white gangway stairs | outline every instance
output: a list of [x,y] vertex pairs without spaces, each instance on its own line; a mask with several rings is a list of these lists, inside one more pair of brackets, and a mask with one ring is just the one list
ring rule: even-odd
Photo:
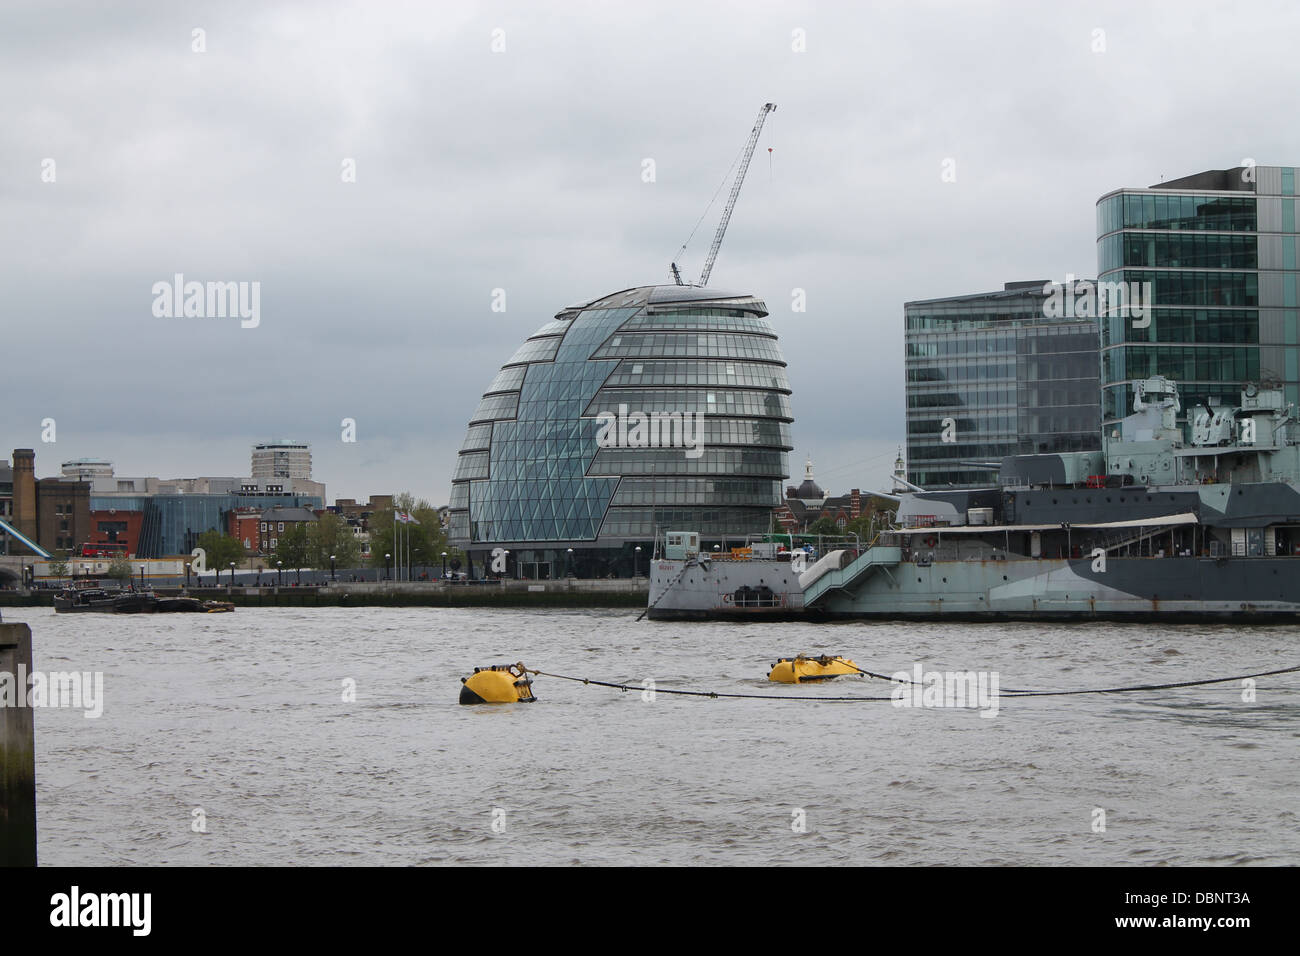
[[819,600],[832,591],[850,591],[876,569],[895,566],[901,562],[901,547],[874,545],[869,547],[855,558],[851,558],[851,552],[844,550],[831,551],[800,576],[800,583],[803,593],[803,604],[805,608],[814,606]]

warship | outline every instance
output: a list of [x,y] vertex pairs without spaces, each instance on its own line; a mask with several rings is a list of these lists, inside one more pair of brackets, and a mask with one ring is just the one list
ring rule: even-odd
[[812,550],[778,535],[753,536],[740,547],[703,548],[696,530],[669,531],[657,537],[647,612],[650,618],[969,620],[1224,620],[1300,622],[1300,421],[1279,387],[1248,385],[1237,405],[1188,408],[1186,431],[1178,419],[1182,409],[1175,382],[1158,376],[1134,384],[1133,411],[1103,437],[1100,451],[1011,456],[1001,459],[996,486],[970,490],[926,490],[896,476],[897,513],[890,526],[868,542],[849,538]]

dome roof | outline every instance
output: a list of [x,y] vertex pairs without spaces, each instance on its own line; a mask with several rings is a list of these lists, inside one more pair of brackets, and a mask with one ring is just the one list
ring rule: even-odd
[[537,542],[583,542],[645,539],[669,525],[716,535],[766,531],[788,470],[791,414],[785,364],[763,301],[753,296],[691,286],[660,285],[631,288],[563,309],[519,346],[492,379],[472,416],[454,471],[449,515],[450,539],[464,548]]
[[805,478],[795,490],[795,497],[801,500],[816,501],[824,500],[826,496],[825,492],[814,480],[812,463],[810,457],[805,463]]

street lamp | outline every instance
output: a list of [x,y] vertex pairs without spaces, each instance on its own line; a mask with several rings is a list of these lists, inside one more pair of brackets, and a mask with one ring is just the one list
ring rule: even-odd
[[385,556],[386,565],[385,572],[386,579],[391,580],[391,553],[386,553]]
[[442,572],[443,579],[446,580],[447,578],[447,561],[448,553],[445,551],[441,552],[442,562],[443,567]]
[[566,549],[567,567],[566,576],[572,577],[576,577],[573,567],[573,561],[574,549],[570,547]]
[[277,568],[277,587],[282,586],[282,561],[277,560],[276,564]]
[[234,579],[235,565],[234,561],[229,562],[230,574],[230,586],[233,587]]
[[634,577],[639,576],[639,557],[642,550],[641,546],[637,545],[635,548],[634,567]]
[[188,590],[190,583],[191,564],[188,562],[185,563],[186,587]]
[[331,554],[330,558],[331,564],[331,582],[335,582],[335,569],[336,555]]
[[145,585],[145,565],[142,564],[140,570],[140,587],[143,592]]

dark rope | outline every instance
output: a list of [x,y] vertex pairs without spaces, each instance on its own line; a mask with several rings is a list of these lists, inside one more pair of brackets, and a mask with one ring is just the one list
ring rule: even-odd
[[[1230,677],[1168,683],[1057,691],[999,690],[998,697],[1014,698],[1040,696],[1062,696],[1161,690],[1210,685],[1291,673],[1300,672],[1300,665],[1286,668]],[[759,699],[842,702],[895,700],[894,696],[884,697],[852,696],[840,697],[730,693],[670,689],[654,687],[654,693],[713,698]],[[622,690],[649,690],[645,687],[556,674],[529,669],[532,674]],[[883,678],[893,683],[919,685],[914,681],[896,681],[891,678]],[[881,676],[861,671],[868,676]]]
[[[1010,688],[999,688],[999,696],[1061,696],[1100,693],[1114,693],[1168,689],[1193,686],[1201,686],[1296,672],[1300,672],[1300,665],[1287,668],[1231,677],[1160,684],[1134,685],[1122,687],[1057,691],[1039,691]],[[913,680],[901,680],[861,669],[851,662],[842,658],[836,658],[840,662],[866,676],[887,680],[894,683],[924,686]],[[952,671],[956,673],[964,673],[967,671]]]
[[1287,668],[1223,678],[1157,684],[1137,685],[1109,688],[1057,691],[1007,691],[1010,697],[1046,696],[1061,696],[1096,693],[1117,693],[1150,690],[1160,690],[1196,686],[1202,686],[1291,673],[1300,672],[1300,665]]
[[[777,695],[678,690],[655,687],[653,693],[713,698],[734,698],[757,699],[844,702],[871,701],[893,701],[893,697],[877,697],[855,696],[836,697],[789,695]],[[615,683],[532,670],[534,674],[593,685],[623,690],[651,690],[641,686]]]

